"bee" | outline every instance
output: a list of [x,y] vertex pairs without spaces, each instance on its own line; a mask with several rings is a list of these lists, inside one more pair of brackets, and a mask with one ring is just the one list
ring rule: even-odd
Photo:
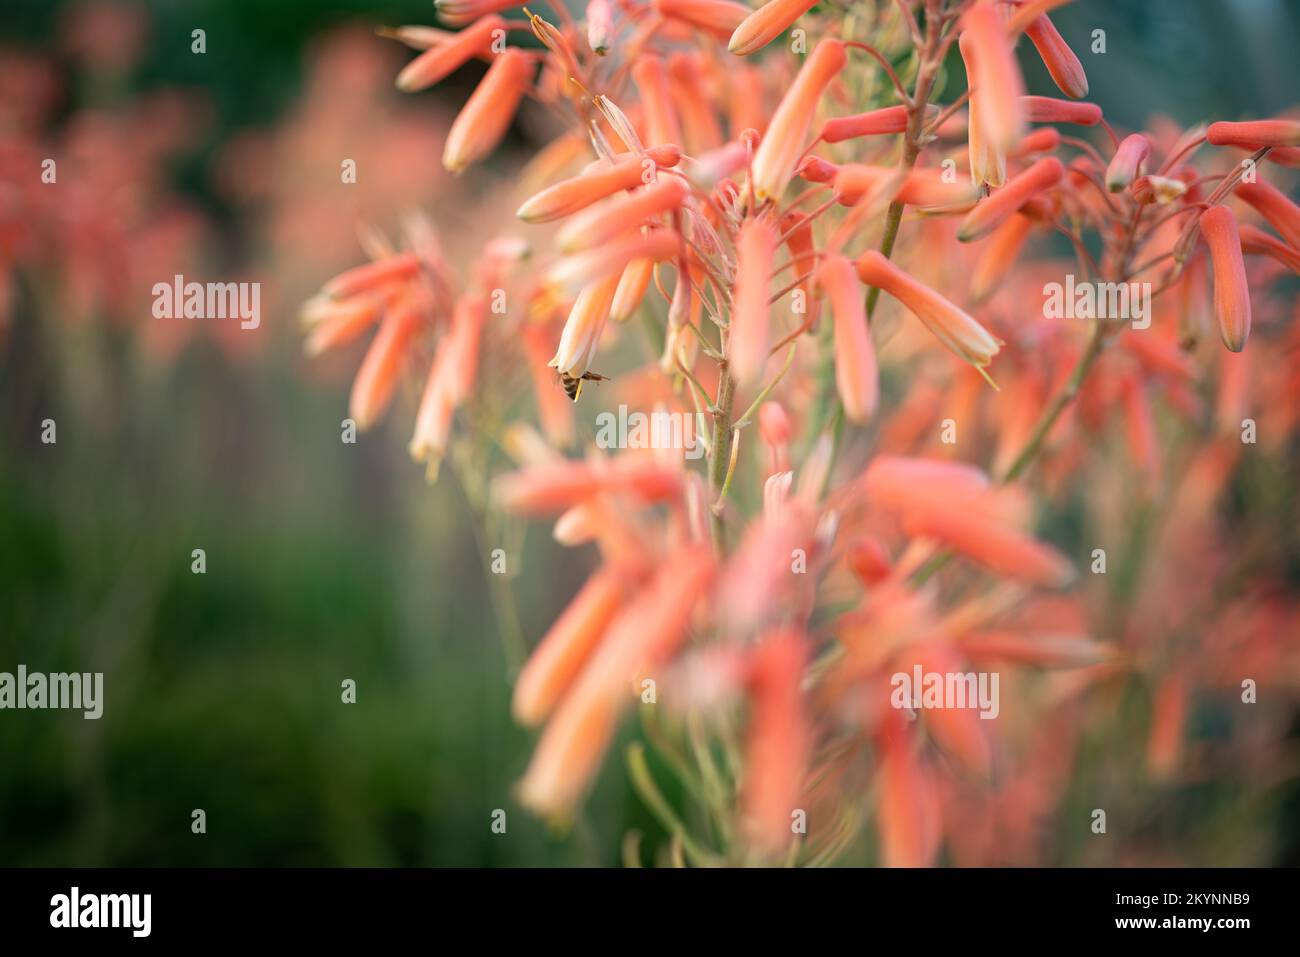
[[560,382],[566,394],[572,401],[577,402],[581,394],[584,381],[608,381],[608,377],[589,371],[579,376],[571,376],[566,373],[558,373]]

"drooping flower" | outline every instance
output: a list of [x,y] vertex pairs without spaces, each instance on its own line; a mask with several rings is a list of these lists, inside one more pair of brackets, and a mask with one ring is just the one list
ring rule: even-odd
[[1119,192],[1129,186],[1140,173],[1142,165],[1151,154],[1152,148],[1150,140],[1141,133],[1134,133],[1125,138],[1120,144],[1105,173],[1105,184],[1110,192]]
[[989,135],[984,118],[985,108],[981,94],[973,86],[976,73],[976,54],[974,44],[965,33],[959,37],[958,46],[972,90],[968,102],[967,136],[968,140],[968,158],[972,179],[979,185],[1001,186],[1006,180],[1006,151],[998,147]]
[[304,323],[310,326],[311,330],[304,344],[304,351],[310,357],[316,357],[327,350],[354,340],[379,320],[391,298],[392,293],[362,293],[343,299],[336,299],[323,295],[310,300],[303,308]]
[[323,290],[326,296],[336,299],[342,299],[373,290],[382,286],[414,278],[420,272],[420,261],[414,252],[402,252],[345,271],[326,283]]
[[818,285],[825,293],[830,304],[834,325],[834,346],[837,390],[847,418],[856,423],[866,422],[875,410],[879,393],[878,371],[873,344],[867,322],[863,295],[852,266],[844,256],[833,255],[825,258],[817,272]]
[[736,28],[730,39],[728,48],[731,53],[742,56],[755,52],[768,44],[788,28],[801,16],[815,5],[816,0],[771,0],[748,15]]
[[555,355],[550,363],[559,373],[572,377],[579,377],[588,371],[605,327],[613,297],[620,277],[616,274],[592,281],[580,292],[569,314]]
[[737,267],[729,343],[731,368],[739,386],[746,387],[752,385],[762,373],[768,357],[772,266],[779,235],[768,216],[748,219],[741,227],[737,241]]
[[610,316],[615,322],[622,323],[629,319],[641,305],[651,282],[656,264],[653,259],[633,259],[623,270],[610,309]]
[[1241,183],[1236,188],[1235,193],[1264,217],[1286,240],[1293,248],[1300,248],[1300,207],[1269,182],[1258,178],[1254,183]]
[[435,0],[435,5],[442,20],[454,26],[461,26],[484,16],[523,6],[526,0]]
[[745,5],[727,0],[654,0],[654,7],[662,16],[690,24],[708,32],[719,40],[727,41],[750,13],[750,9]]
[[509,48],[497,55],[492,65],[451,126],[444,149],[443,164],[448,171],[458,173],[493,150],[507,131],[530,80],[532,63],[529,57],[516,48]]
[[546,719],[587,662],[637,579],[626,569],[606,567],[593,574],[541,640],[521,671],[514,690],[511,709],[517,721],[525,725],[537,725]]
[[396,302],[386,315],[363,360],[353,384],[349,405],[349,414],[361,430],[367,429],[380,418],[390,403],[400,375],[402,363],[407,347],[423,318],[421,308],[411,296],[404,296]]
[[941,295],[908,275],[878,252],[870,250],[855,263],[862,283],[880,288],[898,300],[918,317],[947,348],[962,359],[979,368],[987,366],[1000,349],[1001,343],[973,318]]
[[1042,585],[1061,587],[1073,577],[1073,567],[1060,553],[1023,533],[1018,527],[1025,521],[1025,505],[1018,489],[989,487],[985,476],[977,470],[944,462],[878,456],[870,465],[864,477],[865,492],[873,502],[898,514],[908,534],[935,538],[964,555],[998,573]]
[[442,42],[432,47],[410,62],[398,75],[395,82],[398,89],[404,92],[416,92],[437,84],[475,56],[489,50],[498,31],[503,35],[507,24],[500,16],[489,14]]
[[990,234],[971,275],[970,294],[973,301],[978,303],[988,298],[996,289],[1012,268],[1034,225],[1034,221],[1029,217],[1020,213],[1014,213]]
[[611,276],[616,279],[630,263],[639,260],[661,261],[675,257],[680,250],[681,242],[677,234],[668,230],[656,229],[644,234],[627,235],[604,246],[581,252],[563,259],[549,269],[546,276],[547,282],[562,294],[576,294],[582,287]]
[[979,99],[979,122],[992,147],[1004,153],[1013,147],[1024,135],[1024,117],[1020,99],[1024,93],[1024,84],[997,4],[980,2],[971,7],[962,17],[963,41],[974,57],[974,74],[968,78]]
[[1214,303],[1215,314],[1224,344],[1231,352],[1239,352],[1243,349],[1251,329],[1251,302],[1236,219],[1227,207],[1219,205],[1207,210],[1201,217],[1200,228],[1210,252],[1213,271]]
[[1038,195],[1056,185],[1064,175],[1064,168],[1056,157],[1048,156],[1037,161],[1027,169],[1010,180],[1002,187],[979,203],[965,218],[958,229],[957,238],[963,242],[972,242],[990,233]]
[[448,334],[443,338],[433,360],[420,405],[414,433],[408,447],[412,459],[425,464],[428,477],[434,479],[447,446],[453,412],[470,396],[477,373],[482,332],[488,315],[487,303],[478,295],[466,294],[457,301]]
[[680,127],[669,89],[667,69],[661,57],[647,54],[637,58],[632,67],[631,74],[639,92],[643,115],[642,120],[649,141],[657,143],[682,143]]
[[640,676],[668,661],[684,639],[694,604],[710,582],[713,560],[708,548],[690,545],[667,557],[657,573],[621,610],[555,710],[544,729],[532,759],[519,785],[520,802],[544,817],[564,817],[586,791],[613,736],[620,716],[632,704]]
[[671,163],[659,163],[652,151],[644,157],[629,157],[589,170],[578,176],[547,187],[523,203],[516,215],[525,222],[538,223],[550,222],[573,214],[613,194],[651,183],[656,180],[658,167],[676,165],[678,155],[675,149],[663,159],[672,159]]
[[1300,275],[1300,249],[1286,243],[1258,228],[1249,224],[1241,224],[1239,228],[1242,251],[1247,254],[1268,256]]
[[746,742],[744,776],[741,787],[741,805],[744,828],[756,848],[767,853],[778,853],[793,841],[792,823],[803,789],[811,741],[811,727],[806,716],[802,683],[807,654],[805,638],[796,629],[777,629],[765,635],[754,648],[750,664],[752,699]]
[[1043,14],[1030,23],[1025,31],[1059,89],[1068,96],[1078,100],[1088,95],[1089,88],[1086,73],[1078,58],[1047,15]]
[[778,107],[754,157],[752,164],[753,188],[758,202],[779,199],[791,178],[805,145],[805,140],[819,99],[825,88],[847,62],[843,44],[838,40],[824,39],[814,48]]

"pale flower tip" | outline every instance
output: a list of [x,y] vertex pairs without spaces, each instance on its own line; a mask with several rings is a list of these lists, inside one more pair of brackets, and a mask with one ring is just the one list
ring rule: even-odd
[[425,473],[425,479],[427,484],[432,485],[436,484],[440,473],[440,468],[442,460],[442,455],[431,451],[427,458]]

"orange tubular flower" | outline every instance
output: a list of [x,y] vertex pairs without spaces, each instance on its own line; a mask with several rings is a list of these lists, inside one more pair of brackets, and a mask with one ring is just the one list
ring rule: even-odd
[[843,43],[833,39],[824,39],[814,48],[778,107],[753,159],[752,168],[754,193],[759,202],[779,200],[792,176],[804,147],[806,137],[821,94],[847,62]]
[[1254,150],[1267,146],[1280,148],[1300,146],[1300,121],[1290,120],[1265,120],[1263,121],[1233,122],[1222,121],[1209,124],[1206,134],[1207,143],[1218,146],[1230,145]]
[[1024,136],[1024,120],[1019,98],[1024,94],[1023,82],[1001,14],[995,3],[979,3],[964,14],[962,20],[963,36],[974,54],[974,75],[972,84],[979,98],[979,120],[992,146],[1002,152],[1011,149]]
[[380,294],[364,294],[341,300],[334,300],[322,296],[310,301],[304,308],[304,320],[312,325],[311,331],[304,345],[305,354],[311,357],[317,356],[327,350],[354,340],[379,319],[383,312],[386,297]]
[[1123,139],[1106,171],[1105,182],[1108,189],[1112,192],[1122,191],[1138,176],[1142,165],[1151,154],[1152,147],[1148,138],[1138,132]]
[[412,460],[426,464],[428,479],[435,479],[447,445],[452,416],[456,407],[462,404],[472,391],[477,369],[482,330],[488,314],[487,304],[477,295],[464,295],[457,301],[449,334],[442,341],[434,358],[422,398],[413,435],[408,447]]
[[465,294],[458,299],[454,311],[451,330],[444,344],[446,351],[445,368],[441,370],[447,393],[456,404],[464,402],[472,392],[478,367],[479,347],[483,328],[488,316],[487,304],[479,295]]
[[945,347],[976,368],[985,368],[999,351],[1002,344],[973,318],[933,290],[914,279],[876,251],[869,251],[856,262],[859,277],[863,283],[880,288],[898,300],[918,317]]
[[[942,752],[954,759],[967,771],[985,781],[990,779],[992,757],[990,743],[983,730],[985,723],[974,710],[958,708],[939,708],[925,711],[924,720],[928,734]],[[945,674],[962,672],[965,666],[949,642],[927,641],[905,653],[895,666],[900,671],[907,671],[919,664],[924,672]]]
[[691,183],[696,189],[706,192],[713,190],[719,183],[744,167],[749,158],[749,148],[742,142],[736,141],[724,145],[695,158],[694,162],[686,169]]
[[1223,206],[1216,206],[1202,214],[1200,228],[1210,252],[1213,270],[1214,307],[1222,339],[1226,347],[1233,352],[1241,352],[1249,336],[1251,325],[1251,304],[1240,240],[1236,220],[1230,210]]
[[513,693],[512,711],[517,721],[526,726],[536,726],[546,718],[590,657],[627,595],[631,581],[626,571],[606,566],[591,577],[542,639],[521,671]]
[[1045,13],[1029,24],[1025,31],[1059,89],[1071,98],[1080,99],[1087,95],[1089,88],[1085,71],[1078,58]]
[[790,558],[795,549],[811,547],[815,526],[813,513],[798,500],[778,501],[774,508],[765,494],[768,506],[759,520],[751,524],[727,563],[718,587],[717,614],[721,629],[738,636],[751,633],[788,614],[798,600],[796,593],[804,580],[790,574]]
[[658,164],[653,155],[642,157],[628,156],[611,164],[599,165],[578,176],[547,187],[523,203],[517,211],[518,218],[530,223],[541,223],[553,221],[575,213],[608,196],[656,181]]
[[[974,91],[969,98],[967,128],[969,164],[972,178],[979,185],[1002,186],[1006,177],[1006,151],[997,148],[987,134],[983,117],[985,111],[980,94]],[[963,60],[969,86],[974,89],[976,73],[976,54],[973,44],[965,34],[959,37],[959,51]]]
[[959,211],[975,204],[980,195],[980,189],[973,181],[955,178],[950,181],[945,171],[937,168],[914,168],[908,171],[895,198],[905,204],[924,208],[953,209]]
[[880,787],[877,822],[880,834],[882,863],[888,867],[925,867],[933,864],[941,840],[940,811],[935,789],[936,784],[917,757],[914,743],[901,720],[890,720],[879,737]]
[[832,184],[839,172],[840,166],[825,159],[814,155],[810,155],[801,160],[794,174],[808,182],[824,184]]
[[1009,181],[1001,188],[979,203],[963,220],[957,232],[957,238],[962,242],[975,241],[990,233],[1009,218],[1034,197],[1056,185],[1065,173],[1064,168],[1058,159],[1049,156],[1041,159]]
[[719,148],[724,141],[715,105],[710,97],[700,95],[702,90],[707,90],[707,78],[699,56],[692,54],[676,53],[669,60],[672,93],[682,127],[685,147],[698,158],[702,154]]
[[654,0],[654,9],[666,18],[683,21],[704,30],[720,40],[728,41],[739,26],[751,12],[747,6],[728,0]]
[[821,304],[816,292],[816,286],[812,274],[817,261],[817,253],[813,231],[813,223],[793,210],[782,219],[781,228],[786,238],[786,245],[792,257],[794,275],[808,277],[798,287],[803,297],[803,311],[795,310],[796,317],[810,324],[810,328],[815,327],[821,313]]
[[690,192],[683,180],[675,176],[663,176],[655,183],[637,192],[621,195],[607,203],[592,207],[569,220],[557,235],[557,244],[563,253],[572,253],[598,246],[636,229],[655,217],[679,208]]
[[643,55],[634,62],[631,73],[640,96],[646,135],[650,142],[663,143],[682,143],[680,127],[669,91],[668,76],[663,60],[656,55]]
[[532,65],[528,56],[514,48],[509,48],[498,55],[450,128],[444,150],[443,165],[449,172],[458,173],[493,150],[508,128],[530,80]]
[[1258,180],[1253,183],[1241,183],[1236,188],[1235,193],[1264,217],[1286,240],[1293,248],[1300,248],[1300,208],[1278,189],[1266,181]]
[[425,89],[441,81],[473,57],[490,49],[495,31],[506,29],[506,22],[499,16],[492,14],[484,17],[442,43],[428,50],[409,63],[396,77],[396,87],[403,92],[413,92]]
[[1051,152],[1059,146],[1062,135],[1053,127],[1043,127],[1031,132],[1017,145],[1015,149],[1007,154],[1008,158],[1022,158],[1040,152]]
[[866,422],[875,411],[879,394],[878,371],[871,335],[867,323],[862,291],[849,261],[841,255],[831,255],[823,261],[817,272],[817,281],[830,302],[833,320],[836,379],[838,391],[847,419],[858,424]]
[[1020,532],[1016,526],[1023,521],[1023,503],[1015,488],[986,488],[987,478],[977,469],[940,462],[877,457],[866,472],[863,485],[870,500],[897,513],[908,535],[934,538],[999,574],[1041,585],[1058,587],[1072,580],[1073,570],[1068,561],[1055,550]]
[[900,174],[899,169],[851,164],[845,164],[834,172],[834,187],[842,202],[847,205],[857,205],[864,202],[873,207],[895,200],[918,207],[967,208],[974,204],[981,192],[972,180],[947,181],[942,170],[931,168],[915,168]]
[[733,54],[744,56],[761,49],[787,29],[801,16],[815,5],[816,0],[771,0],[750,14],[738,26],[730,38],[728,49]]
[[618,152],[608,159],[603,157],[593,161],[583,168],[580,175],[586,176],[607,171],[613,165],[617,165],[627,160],[635,158],[641,162],[643,170],[648,178],[643,180],[643,184],[653,179],[652,173],[658,169],[675,167],[682,158],[681,149],[675,144],[665,144],[628,152]]
[[565,816],[585,793],[614,734],[619,717],[634,699],[636,679],[667,662],[683,641],[693,608],[712,578],[713,558],[707,546],[689,546],[667,557],[659,571],[622,610],[548,722],[519,787],[520,802],[543,816],[553,818]]
[[832,118],[825,121],[821,131],[821,140],[830,143],[837,143],[848,139],[869,135],[896,134],[907,130],[909,116],[905,106],[897,105],[850,116]]
[[1021,102],[1027,120],[1031,122],[1058,122],[1084,126],[1094,126],[1101,122],[1103,113],[1100,107],[1091,103],[1080,103],[1043,96],[1023,96]]
[[751,386],[762,374],[768,355],[772,264],[779,236],[769,218],[763,217],[748,219],[741,227],[737,241],[737,270],[728,348],[731,368],[738,384],[743,387]]
[[767,129],[768,116],[764,104],[764,87],[762,73],[756,68],[746,63],[730,70],[730,92],[728,106],[728,118],[730,133],[733,138],[739,137],[744,131],[752,129],[761,134]]
[[580,376],[587,371],[598,347],[600,338],[605,326],[619,277],[615,275],[594,282],[582,289],[571,310],[563,330],[556,354],[549,363],[560,373],[575,377]]
[[598,248],[586,251],[562,260],[547,272],[547,282],[562,294],[575,294],[585,285],[619,274],[634,260],[647,259],[656,262],[674,258],[680,250],[681,240],[675,232],[659,229],[644,235],[632,235]]
[[1268,256],[1300,275],[1300,249],[1287,244],[1258,228],[1248,224],[1242,224],[1239,228],[1242,249],[1245,254]]
[[1034,225],[1033,220],[1023,214],[1015,213],[992,232],[971,275],[970,295],[973,302],[982,302],[993,293],[1014,265],[1016,260]]
[[559,512],[588,501],[602,492],[625,493],[644,503],[663,501],[680,495],[682,482],[679,471],[644,458],[595,463],[561,460],[549,461],[495,479],[493,490],[494,501],[505,510],[522,515],[541,515]]
[[623,270],[611,305],[610,316],[615,322],[622,323],[631,317],[641,305],[654,273],[655,261],[648,259],[636,259],[629,263]]
[[453,26],[462,26],[486,15],[522,6],[525,0],[434,0],[441,20]]
[[801,685],[807,657],[804,635],[792,629],[782,629],[766,635],[754,649],[751,665],[752,709],[747,735],[745,769],[740,799],[745,830],[758,848],[767,853],[779,853],[793,841],[792,820],[802,792],[809,756],[811,729],[805,710]]
[[386,316],[368,350],[354,381],[349,407],[349,413],[361,431],[367,429],[381,417],[391,401],[398,378],[405,349],[422,319],[418,306],[407,296],[398,301]]
[[347,270],[329,281],[323,289],[327,296],[337,299],[342,299],[389,284],[414,278],[420,272],[420,260],[414,253],[404,252]]

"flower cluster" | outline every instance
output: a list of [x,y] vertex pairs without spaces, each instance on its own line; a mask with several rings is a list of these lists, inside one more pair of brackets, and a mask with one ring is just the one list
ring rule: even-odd
[[[1288,117],[1177,128],[1164,118],[1122,136],[1089,101],[1084,66],[1048,17],[1061,0],[896,0],[848,12],[803,0],[773,0],[755,9],[729,0],[591,0],[581,24],[554,3],[554,23],[510,0],[444,0],[438,10],[458,32],[411,26],[387,32],[421,51],[396,79],[403,91],[425,90],[477,59],[488,68],[448,131],[442,165],[456,175],[493,156],[514,126],[553,131],[522,173],[518,224],[447,256],[426,220],[414,223],[401,247],[371,241],[371,262],[332,279],[306,307],[312,353],[378,328],[353,385],[351,413],[362,428],[382,416],[407,356],[434,351],[409,450],[433,472],[456,440],[494,439],[519,465],[493,484],[494,507],[525,518],[551,517],[564,546],[595,545],[600,565],[539,642],[515,684],[515,718],[542,731],[519,800],[547,818],[564,819],[581,803],[625,713],[640,709],[644,730],[707,822],[694,828],[663,798],[638,747],[629,756],[635,785],[693,863],[835,860],[874,816],[883,863],[980,862],[1035,862],[1037,835],[1063,795],[1075,746],[1100,723],[1086,706],[1135,682],[1152,689],[1150,769],[1164,775],[1178,767],[1191,695],[1266,677],[1297,689],[1296,604],[1281,585],[1282,543],[1253,552],[1216,510],[1242,459],[1285,448],[1296,432],[1300,334],[1283,282],[1300,268],[1300,210],[1279,185],[1300,159],[1300,121]],[[608,376],[610,394],[640,406],[705,415],[706,468],[696,472],[677,448],[572,451],[580,438],[571,398]],[[994,723],[970,707],[898,707],[891,680],[917,673],[999,675],[1004,702]],[[1104,534],[1098,543],[1035,534],[1039,513],[1081,498]],[[1128,595],[1081,583],[1129,545],[1122,509],[1139,509],[1149,532],[1132,547]],[[1044,307],[1046,284],[1068,282],[1095,294],[1069,319]],[[1058,89],[1030,96],[1019,62],[1038,55]],[[519,379],[506,370],[527,370],[535,398],[536,429],[515,401]],[[944,73],[965,70],[965,90],[939,103]],[[636,349],[633,316],[644,326],[644,358],[616,365]],[[1277,361],[1246,367],[1258,338]],[[1249,584],[1226,596],[1213,585],[1231,573]]]

